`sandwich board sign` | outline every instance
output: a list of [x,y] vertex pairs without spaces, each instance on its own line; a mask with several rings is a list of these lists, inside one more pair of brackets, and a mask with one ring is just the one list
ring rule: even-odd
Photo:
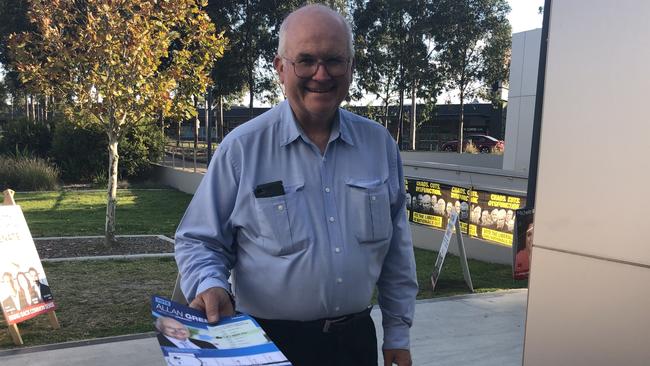
[[16,324],[47,312],[51,324],[55,329],[60,328],[55,313],[56,305],[41,263],[37,250],[20,207],[13,202],[13,191],[7,190],[5,194],[5,204],[0,206],[0,306],[14,343],[19,345],[23,343]]
[[445,232],[431,276],[432,291],[434,290],[438,281],[446,255],[447,254],[451,238],[455,229],[456,235],[460,262],[463,272],[463,277],[471,292],[474,292],[469,269],[461,231],[460,222],[458,218],[458,212],[452,208]]

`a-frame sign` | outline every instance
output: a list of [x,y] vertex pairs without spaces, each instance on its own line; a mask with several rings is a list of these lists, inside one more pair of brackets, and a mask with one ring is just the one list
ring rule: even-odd
[[461,230],[460,221],[458,218],[458,214],[456,210],[452,209],[445,232],[431,276],[432,291],[434,291],[448,250],[451,239],[455,229],[457,240],[459,258],[463,272],[463,277],[471,292],[474,292],[463,240]]
[[0,306],[13,341],[17,345],[22,345],[23,341],[17,324],[41,314],[47,314],[51,325],[55,329],[61,328],[54,311],[56,307],[34,243],[21,210],[15,203],[13,196],[13,190],[4,190],[4,204],[0,206]]

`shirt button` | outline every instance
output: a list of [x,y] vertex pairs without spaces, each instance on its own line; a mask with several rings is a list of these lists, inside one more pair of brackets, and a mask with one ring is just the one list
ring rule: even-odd
[[335,218],[333,217],[329,217],[329,221],[332,222],[336,221],[335,220]]
[[325,187],[325,189],[324,189],[326,193],[330,193],[330,191],[331,191],[329,187]]
[[283,211],[284,210],[284,206],[282,205],[278,205],[277,208],[279,211]]
[[339,283],[339,284],[343,282],[343,279],[341,278],[337,278],[337,283]]
[[341,249],[338,247],[336,247],[335,250],[336,253],[340,253]]
[[376,196],[371,196],[371,200],[374,201],[376,201]]
[[339,311],[340,309],[341,308],[337,306],[336,308],[335,306],[335,311]]

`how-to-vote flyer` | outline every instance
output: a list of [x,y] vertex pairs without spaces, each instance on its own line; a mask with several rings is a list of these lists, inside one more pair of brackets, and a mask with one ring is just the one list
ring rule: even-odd
[[289,361],[268,337],[260,326],[250,316],[241,314],[230,317],[222,317],[217,324],[209,324],[205,315],[201,312],[159,296],[152,296],[152,314],[155,320],[155,326],[158,333],[157,337],[165,360],[169,366],[251,366],[255,365],[292,366]]

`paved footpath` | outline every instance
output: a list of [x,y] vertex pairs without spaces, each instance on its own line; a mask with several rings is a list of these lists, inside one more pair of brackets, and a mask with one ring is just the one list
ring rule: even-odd
[[[419,366],[435,365],[440,366],[521,366],[522,356],[527,289],[485,294],[468,295],[450,298],[419,301],[416,305],[414,325],[411,332],[412,350],[414,365]],[[22,349],[18,352],[0,351],[0,366],[113,366],[117,365],[152,366],[164,366],[162,354],[155,338],[147,337],[126,340],[122,337],[111,338],[113,341],[97,343],[89,342],[76,342],[67,344],[63,349],[60,345]],[[382,338],[380,314],[379,309],[374,309],[372,315],[378,330],[378,340]]]

